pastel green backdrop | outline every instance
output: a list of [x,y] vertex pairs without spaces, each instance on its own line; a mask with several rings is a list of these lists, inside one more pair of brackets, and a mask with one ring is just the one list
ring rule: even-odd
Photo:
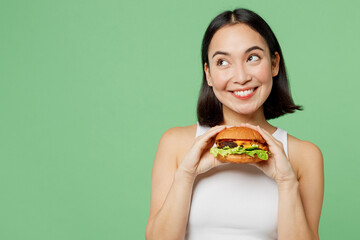
[[358,12],[360,4],[355,1],[243,1],[239,0],[219,1],[210,0],[192,1],[119,1],[113,0],[91,1],[68,0],[58,1],[10,1],[0,0],[0,239],[8,240],[113,239],[143,239],[149,210],[151,169],[158,142],[163,132],[171,127],[190,125],[196,122],[196,103],[202,75],[200,56],[201,39],[208,24],[219,13],[239,7],[248,8],[260,14],[272,27],[283,49],[295,102],[304,106],[305,110],[270,122],[299,138],[317,143],[324,155],[326,188],[320,227],[321,239],[356,239],[360,234],[359,222],[360,206],[358,142],[359,128],[359,78],[360,34],[358,30],[360,19]]

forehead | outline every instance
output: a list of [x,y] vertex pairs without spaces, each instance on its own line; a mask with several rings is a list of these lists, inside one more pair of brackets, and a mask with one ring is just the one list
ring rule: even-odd
[[236,53],[243,53],[247,49],[253,46],[258,46],[268,51],[268,47],[266,42],[264,38],[257,32],[247,25],[242,23],[223,27],[216,32],[211,40],[208,51],[209,55],[214,52],[219,50]]

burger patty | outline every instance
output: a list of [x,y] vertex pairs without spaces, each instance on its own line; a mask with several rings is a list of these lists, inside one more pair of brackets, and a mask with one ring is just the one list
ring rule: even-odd
[[227,146],[231,148],[234,148],[238,146],[237,144],[231,141],[223,141],[218,143],[218,148],[225,148],[223,147]]
[[216,144],[218,148],[223,148],[227,146],[231,148],[235,148],[235,147],[239,146],[246,149],[247,148],[249,148],[255,145],[258,146],[259,149],[267,150],[267,146],[265,146],[262,144],[255,141],[243,140],[238,140],[228,139],[224,139],[226,140],[221,140],[218,142]]

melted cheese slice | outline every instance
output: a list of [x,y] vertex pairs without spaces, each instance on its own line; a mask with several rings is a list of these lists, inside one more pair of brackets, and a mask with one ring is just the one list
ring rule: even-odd
[[252,144],[256,144],[250,141],[244,141],[240,140],[238,141],[232,141],[235,143],[239,146],[242,145],[244,149],[245,148],[249,148],[252,147]]
[[253,141],[238,140],[236,141],[232,141],[235,143],[239,146],[242,145],[244,149],[252,147],[253,145],[257,145],[258,147],[259,148],[265,150],[266,150],[266,147],[261,144],[258,143]]

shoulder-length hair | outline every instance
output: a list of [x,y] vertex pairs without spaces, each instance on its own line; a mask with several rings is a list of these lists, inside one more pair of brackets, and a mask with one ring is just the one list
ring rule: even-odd
[[292,113],[296,110],[302,110],[302,106],[296,105],[294,103],[290,91],[284,60],[280,46],[273,32],[267,23],[258,15],[250,10],[241,8],[233,11],[226,11],[215,17],[209,25],[203,37],[201,53],[202,57],[203,79],[197,106],[197,115],[199,124],[212,127],[219,124],[223,121],[222,103],[217,99],[211,87],[207,83],[206,75],[204,71],[204,64],[206,63],[209,68],[208,50],[211,40],[216,32],[222,27],[242,23],[246,24],[261,35],[265,40],[269,48],[271,56],[275,56],[276,51],[280,57],[278,76],[273,77],[273,86],[270,95],[264,103],[264,115],[267,120],[276,118],[288,113]]

